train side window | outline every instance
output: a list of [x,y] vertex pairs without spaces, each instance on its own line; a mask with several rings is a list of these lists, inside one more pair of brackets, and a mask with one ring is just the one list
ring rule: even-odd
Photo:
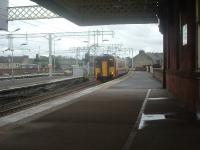
[[118,63],[118,68],[122,68],[126,66],[125,65],[124,62],[119,61],[121,62]]

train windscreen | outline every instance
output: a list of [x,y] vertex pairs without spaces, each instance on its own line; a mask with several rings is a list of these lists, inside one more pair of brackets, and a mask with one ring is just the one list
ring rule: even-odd
[[109,59],[109,65],[110,67],[114,67],[114,60],[113,59]]
[[96,68],[100,68],[101,65],[100,60],[96,60],[95,63]]

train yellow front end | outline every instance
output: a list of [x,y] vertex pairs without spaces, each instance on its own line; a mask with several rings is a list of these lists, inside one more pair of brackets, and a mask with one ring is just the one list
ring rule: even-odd
[[111,79],[115,77],[116,75],[115,64],[114,57],[109,55],[104,55],[106,56],[99,56],[95,58],[95,66],[94,71],[95,69],[95,76],[97,80],[101,80],[103,81]]
[[102,55],[104,56],[99,56],[95,58],[95,67],[94,65],[95,76],[97,80],[106,81],[117,77],[126,73],[127,71],[126,65],[124,65],[123,61],[119,59],[115,59],[113,56],[109,55]]

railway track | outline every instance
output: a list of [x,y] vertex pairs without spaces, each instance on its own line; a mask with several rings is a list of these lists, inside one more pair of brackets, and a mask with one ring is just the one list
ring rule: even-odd
[[0,105],[0,117],[25,109],[48,101],[53,100],[53,99],[58,97],[67,95],[87,88],[90,87],[101,84],[95,81],[88,81],[83,83],[73,85],[69,87],[59,88],[61,89],[55,89],[54,91],[48,92],[41,94],[29,97],[29,98],[18,99],[12,102],[7,103],[2,105]]

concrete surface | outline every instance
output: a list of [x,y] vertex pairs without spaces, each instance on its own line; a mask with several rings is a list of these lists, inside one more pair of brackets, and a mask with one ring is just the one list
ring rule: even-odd
[[69,105],[76,102],[80,100],[81,99],[77,99],[80,97],[93,92],[102,88],[107,88],[113,85],[114,84],[121,82],[121,81],[126,79],[126,77],[125,77],[105,83],[94,87],[88,88],[84,90],[78,91],[80,92],[75,92],[71,94],[68,94],[68,96],[62,96],[55,98],[53,98],[55,99],[48,102],[38,105],[34,106],[28,109],[23,110],[0,118],[0,128],[9,128],[35,119],[43,116],[54,111]]
[[187,112],[185,108],[165,90],[161,89],[160,90],[152,90],[147,102],[145,109],[143,113],[144,117],[146,114],[146,121],[142,122],[144,123],[142,129],[138,130],[130,149],[133,150],[194,150],[199,149],[200,145],[199,139],[200,135],[200,122],[196,120],[194,114]]
[[[134,84],[130,83],[135,81],[132,74],[125,80],[110,87],[104,88],[78,98],[78,102],[72,104],[49,114],[43,117],[30,122],[8,130],[1,129],[0,136],[1,137],[0,144],[0,149],[7,150],[17,149],[24,150],[47,150],[55,149],[62,150],[101,150],[122,149],[134,124],[147,91],[146,89],[135,89]],[[129,85],[125,88],[120,88],[120,85],[127,81],[129,79]],[[144,77],[148,78],[148,74],[137,73],[135,77],[143,75]]]
[[65,80],[73,78],[72,76],[70,77],[56,76],[58,77],[50,77],[46,76],[48,77],[43,77],[27,78],[22,79],[6,80],[0,80],[0,90],[8,89],[12,89],[16,87],[20,87],[29,86],[35,84],[47,83],[52,82],[63,80]]
[[[136,72],[135,74],[131,74],[119,82],[113,82],[110,86],[106,86],[80,97],[76,98],[76,102],[48,114],[42,117],[20,125],[13,128],[6,129],[2,128],[0,130],[0,149],[5,150],[28,150],[108,150],[162,150],[180,149],[184,145],[188,145],[182,148],[189,149],[190,146],[193,149],[199,145],[197,136],[200,135],[199,129],[199,124],[180,106],[178,102],[174,101],[172,96],[165,90],[161,89],[161,85],[159,82],[152,78],[150,74],[143,72]],[[159,114],[165,118],[159,121],[159,117],[155,114]],[[134,128],[140,126],[143,121],[142,129]],[[135,135],[129,141],[131,133]],[[127,140],[129,143],[130,147],[126,148]],[[144,106],[144,112],[140,111],[142,106]],[[137,117],[142,113],[142,118]],[[146,105],[143,104],[144,100],[146,101]]]

